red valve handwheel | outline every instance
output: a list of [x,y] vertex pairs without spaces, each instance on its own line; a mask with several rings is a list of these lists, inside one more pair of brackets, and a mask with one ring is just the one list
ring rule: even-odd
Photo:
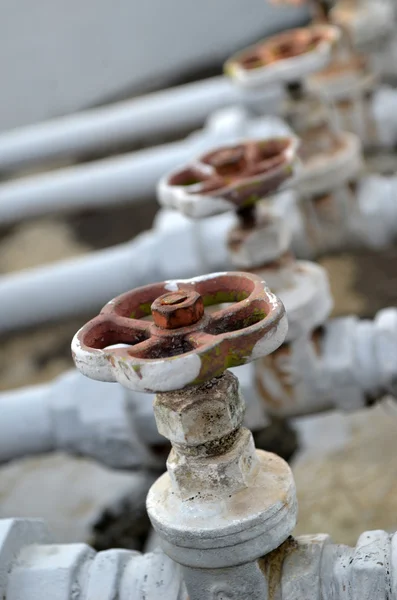
[[[200,384],[220,375],[228,368],[241,365],[272,352],[283,342],[287,331],[287,323],[283,305],[268,289],[265,283],[257,276],[243,273],[233,272],[205,276],[189,280],[166,282],[145,286],[121,295],[107,304],[98,316],[85,325],[75,336],[72,346],[73,358],[78,369],[90,378],[106,381],[118,381],[127,388],[148,392],[165,392]],[[231,303],[226,307],[211,313],[205,312],[205,307],[224,303]],[[153,315],[153,321],[146,319],[149,315]]]
[[253,205],[268,195],[276,193],[287,181],[291,180],[297,165],[297,154],[298,140],[293,137],[281,137],[259,140],[255,140],[219,147],[201,156],[194,162],[168,175],[161,180],[158,189],[159,202],[166,207],[177,209],[188,217],[201,218],[231,210],[246,208]]

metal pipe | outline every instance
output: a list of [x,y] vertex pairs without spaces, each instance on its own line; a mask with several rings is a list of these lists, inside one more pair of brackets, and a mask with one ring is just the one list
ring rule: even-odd
[[10,224],[23,218],[56,212],[66,212],[89,207],[99,208],[122,203],[132,203],[154,194],[158,180],[167,172],[199,153],[216,144],[233,141],[242,137],[267,137],[274,129],[284,131],[285,127],[282,122],[274,118],[261,118],[251,119],[248,112],[235,107],[217,112],[210,117],[203,129],[188,136],[185,140],[87,164],[57,170],[49,173],[27,177],[0,185],[0,224]]
[[47,398],[47,385],[41,385],[1,394],[1,426],[2,432],[0,438],[0,463],[28,455],[40,454],[52,451],[55,447],[55,436]]
[[[142,235],[133,242],[87,256],[0,278],[0,303],[3,310],[0,319],[0,331],[7,331],[97,309],[112,295],[116,295],[134,286],[138,286],[157,280],[164,280],[223,269],[228,262],[224,239],[231,218],[227,215],[220,220],[213,219],[202,228],[186,220],[178,220],[170,226],[162,226],[162,231],[152,231]],[[249,120],[245,112],[238,109],[224,111],[209,120],[203,132],[193,135],[186,141],[172,145],[174,149],[173,161],[190,152],[194,154],[215,144],[233,141],[242,137],[268,137],[276,132],[285,132],[286,126],[276,118],[262,118]],[[99,166],[81,168],[80,179],[88,190],[91,184],[90,175],[93,167],[99,179],[94,183],[102,202],[108,196],[114,198],[114,191]],[[131,167],[124,159],[122,189],[125,194],[132,194],[132,189],[141,181],[141,188],[150,168],[149,161],[144,162],[148,171],[144,174],[136,167],[135,171],[136,181],[131,174]],[[48,174],[47,203],[51,201],[50,188],[54,195],[53,179]],[[31,187],[40,197],[44,189],[31,178]],[[21,202],[23,184],[9,184],[19,189],[18,197]],[[169,160],[168,152],[163,150],[161,155],[164,162]],[[72,173],[68,183],[78,181]],[[0,206],[4,199],[0,185]],[[12,202],[8,208],[16,217]],[[57,185],[57,193],[62,194],[62,186]],[[116,179],[120,174],[115,168],[113,172]],[[109,166],[113,161],[100,161]],[[159,150],[146,151],[146,155]],[[170,221],[174,222],[175,216],[171,215]],[[155,182],[153,177],[153,192]]]
[[[14,274],[0,278],[0,303],[2,307],[0,319],[0,331],[4,332],[96,310],[108,300],[109,296],[114,296],[127,290],[132,286],[139,286],[155,281],[189,276],[193,273],[204,273],[210,270],[221,270],[227,264],[226,247],[222,234],[217,234],[220,224],[216,221],[204,229],[198,242],[194,224],[182,225],[159,232],[152,230],[139,236],[132,242],[77,258]],[[204,247],[200,248],[203,237],[206,241]]]
[[191,145],[189,141],[174,143],[114,158],[102,160],[89,164],[61,169],[42,175],[36,175],[5,183],[0,186],[0,224],[8,225],[23,219],[56,212],[68,212],[88,207],[103,208],[122,203],[132,203],[154,194],[157,181],[164,173],[173,168],[187,157]]
[[109,384],[105,385],[87,379],[75,370],[70,370],[49,383],[0,393],[0,410],[2,417],[0,423],[0,464],[22,457],[59,451],[91,458],[110,468],[117,469],[140,469],[163,468],[163,458],[151,452],[152,443],[161,444],[163,440],[159,434],[154,438],[146,433],[154,421],[152,411],[144,413],[140,410],[142,399],[139,394],[127,393],[121,386]]
[[[321,534],[291,537],[274,551],[262,557],[256,565],[251,565],[251,573],[266,590],[259,594],[250,577],[246,586],[238,575],[249,575],[244,567],[223,570],[223,580],[219,570],[194,568],[189,572],[178,565],[159,550],[144,554],[127,550],[113,549],[97,553],[87,544],[55,544],[43,520],[21,519],[0,519],[0,541],[2,577],[0,581],[0,592],[5,600],[48,598],[55,600],[128,599],[141,600],[187,600],[188,596],[184,580],[191,582],[195,596],[199,600],[236,598],[253,599],[277,598],[283,600],[302,598],[306,600],[351,598],[365,600],[396,600],[397,534],[378,530],[365,532],[360,535],[355,547],[334,544],[329,535]],[[203,581],[203,586],[198,585],[198,580]],[[262,580],[258,578],[260,567]],[[352,592],[348,597],[345,590]]]
[[[200,126],[211,112],[231,104],[241,101],[241,94],[226,77],[219,76],[157,92],[101,108],[97,108],[73,115],[4,133],[0,137],[0,171],[9,171],[50,160],[82,155],[94,151],[108,149],[117,145],[144,139],[154,134],[159,135],[180,133]],[[271,100],[278,91],[278,85],[264,92],[264,101]]]
[[[5,332],[58,319],[77,315],[97,309],[112,295],[116,295],[134,286],[139,286],[157,280],[185,277],[228,268],[229,264],[226,241],[227,233],[235,221],[234,215],[224,214],[199,222],[193,222],[173,211],[161,211],[155,225],[155,229],[140,236],[132,242],[77,258],[10,275],[0,278],[0,331]],[[344,224],[345,235],[339,247],[351,245],[353,239],[357,244],[378,248],[388,244],[395,238],[397,231],[397,215],[395,205],[397,189],[397,179],[371,176],[361,180],[357,196],[357,209]],[[311,258],[327,248],[309,244],[304,220],[295,192],[286,192],[279,197],[276,204],[278,213],[290,222],[293,233],[293,246],[298,257]]]

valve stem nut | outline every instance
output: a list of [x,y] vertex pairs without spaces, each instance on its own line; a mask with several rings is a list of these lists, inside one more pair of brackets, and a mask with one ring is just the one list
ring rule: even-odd
[[165,329],[176,329],[193,325],[199,321],[204,316],[204,303],[200,294],[194,291],[183,291],[180,290],[167,293],[157,298],[153,303],[151,307],[154,323],[159,327]]

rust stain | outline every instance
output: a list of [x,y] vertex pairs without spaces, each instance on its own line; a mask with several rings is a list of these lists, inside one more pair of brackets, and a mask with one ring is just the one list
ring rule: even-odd
[[276,549],[265,556],[258,561],[258,565],[265,577],[268,583],[268,600],[276,600],[278,597],[278,592],[280,588],[281,582],[283,565],[286,558],[294,552],[299,547],[297,542],[291,535],[282,545],[281,545]]
[[[291,358],[291,344],[283,344],[280,348],[271,354],[257,361],[256,380],[257,386],[265,405],[269,407],[278,408],[283,407],[284,403],[283,398],[288,397],[289,403],[294,404],[294,387],[286,381],[286,374],[282,365]],[[271,393],[269,387],[265,385],[266,377],[266,372],[270,372],[274,375],[282,390],[282,394],[277,395]]]
[[[257,388],[266,407],[276,409],[287,407],[295,404],[296,400],[295,382],[291,377],[291,368],[290,370],[292,348],[291,344],[285,343],[270,355],[262,358],[257,361],[257,367],[255,371],[255,379]],[[314,330],[311,337],[312,343],[317,356],[321,355],[322,348],[321,347],[323,336],[323,328],[319,327]],[[279,387],[279,392],[272,392],[270,385],[266,385],[270,373],[275,379]]]

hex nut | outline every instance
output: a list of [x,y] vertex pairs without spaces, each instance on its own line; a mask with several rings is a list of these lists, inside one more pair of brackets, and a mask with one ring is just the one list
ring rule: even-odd
[[173,488],[184,501],[196,496],[203,499],[233,494],[247,487],[259,468],[259,464],[252,435],[249,430],[243,428],[239,430],[234,444],[226,453],[203,458],[199,458],[182,454],[173,448],[167,461],[167,469]]
[[174,443],[190,446],[198,446],[220,438],[229,434],[241,425],[244,414],[244,402],[240,392],[238,379],[230,372],[226,371],[220,378],[212,380],[201,386],[173,392],[156,394],[154,408],[156,422],[159,433]]
[[204,305],[202,297],[196,291],[176,291],[164,294],[154,301],[151,308],[153,319],[157,326],[164,329],[175,329],[192,325],[198,322],[204,316]]

